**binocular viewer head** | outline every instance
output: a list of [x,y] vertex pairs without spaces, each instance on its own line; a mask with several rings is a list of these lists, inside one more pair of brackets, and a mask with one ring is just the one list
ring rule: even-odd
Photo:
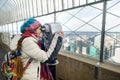
[[56,23],[47,23],[41,26],[41,31],[44,33],[49,33],[53,34],[57,32],[62,31],[62,25],[61,27],[60,23],[54,22]]

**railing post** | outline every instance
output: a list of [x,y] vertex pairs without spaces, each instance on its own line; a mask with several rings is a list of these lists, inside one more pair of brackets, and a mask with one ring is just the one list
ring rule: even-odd
[[106,12],[107,8],[106,10],[107,0],[104,0],[103,3],[103,12],[102,25],[101,37],[101,41],[100,52],[100,62],[103,62],[103,58],[104,50],[104,42],[105,34],[105,30],[106,18]]

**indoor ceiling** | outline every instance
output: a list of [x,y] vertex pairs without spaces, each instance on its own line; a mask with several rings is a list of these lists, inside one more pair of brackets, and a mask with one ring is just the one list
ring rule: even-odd
[[15,21],[15,16],[17,16],[16,12],[17,14],[17,6],[16,8],[17,4],[17,3],[14,2],[17,0],[0,0],[0,25],[8,23]]
[[[28,5],[29,2],[32,3],[28,0],[0,0],[0,25],[4,25],[5,24],[14,22],[22,20],[27,18],[28,17],[33,17],[31,16],[25,16],[26,6],[25,6],[27,2]],[[29,8],[28,11],[30,10]]]
[[[70,0],[72,4],[69,4],[70,2],[69,3],[64,1],[65,0],[54,1],[56,0],[0,0],[0,25],[8,24],[11,23],[21,21],[26,19],[30,17],[37,17],[42,16],[47,14],[47,15],[55,13],[58,11],[58,12],[60,11],[64,11],[68,9],[68,10],[72,8],[76,8],[80,6],[83,6],[91,4],[96,3],[102,2],[103,0],[80,0],[85,2],[84,3],[83,5],[80,5],[80,3],[77,3],[76,7],[75,5],[73,5],[73,1],[74,1],[75,4],[75,1],[77,0],[71,0]],[[87,1],[92,1],[88,3]],[[67,7],[64,6],[68,5],[67,6]],[[57,11],[55,10],[58,9]],[[69,7],[70,6],[72,7]]]

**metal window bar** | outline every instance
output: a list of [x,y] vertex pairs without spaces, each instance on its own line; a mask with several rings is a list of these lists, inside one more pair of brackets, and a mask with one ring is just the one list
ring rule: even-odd
[[26,14],[26,18],[27,20],[29,16],[28,12],[29,14],[28,7],[27,0],[25,0],[25,8]]
[[2,24],[1,28],[2,26],[2,30],[4,33],[4,28]]
[[4,29],[6,33],[7,32],[6,27],[6,25],[4,25]]
[[64,10],[64,4],[63,0],[62,1],[62,10]]
[[86,4],[88,4],[88,0],[86,0]]
[[53,0],[54,10],[54,22],[56,22],[56,9],[55,0]]
[[[8,18],[3,18],[8,24],[8,19],[11,23],[11,18],[10,20],[11,16],[10,13],[11,15],[10,10],[12,10],[10,4],[6,5],[7,4],[3,5],[8,9],[8,13],[5,14],[9,15],[10,18],[6,19]],[[2,16],[5,17],[7,16]]]
[[[14,21],[16,21],[22,19],[20,18],[21,16],[21,12],[20,11],[22,10],[18,10],[18,12],[16,14],[16,19],[18,19]],[[20,5],[20,3],[19,5],[17,0],[13,0],[17,8],[16,9],[16,10],[21,8]]]
[[38,16],[38,0],[36,0],[36,10]]
[[80,5],[81,1],[82,0],[79,0],[79,7],[81,4]]
[[30,16],[29,4],[29,0],[25,0],[26,8],[27,14],[27,18],[26,18],[27,20]]
[[41,2],[40,6],[41,4],[41,15],[43,15],[43,0],[41,0],[40,4]]
[[41,8],[42,10],[41,5],[41,0],[37,0],[37,4],[36,2],[37,6],[37,10],[38,14],[36,17],[39,15],[42,15],[42,11]]
[[10,0],[10,5],[12,6],[11,10],[11,14],[15,16],[12,16],[12,22],[16,21],[15,20],[16,15],[15,14],[14,12],[15,8],[16,7],[14,2]]
[[16,31],[18,35],[18,25],[19,27],[18,22],[15,22],[16,26]]
[[16,0],[16,5],[20,6],[19,7],[18,13],[19,17],[19,20],[22,20],[22,10],[21,5],[21,1]]
[[61,0],[58,0],[57,3],[58,7],[56,8],[59,8],[55,10],[57,11],[62,10],[61,2],[62,4]]
[[33,18],[34,16],[34,10],[35,12],[33,4],[33,0],[31,0],[31,13]]
[[14,28],[12,27],[14,27],[13,24],[14,23],[11,23],[12,31],[12,35],[14,35]]
[[46,0],[46,3],[47,13],[49,13],[49,8],[48,7],[49,3],[48,5],[48,0]]
[[20,19],[23,20],[24,18],[24,13],[23,4],[23,0],[19,0],[18,3],[19,5],[20,3],[20,11],[21,9],[20,15],[21,13]]
[[18,8],[19,10],[19,4],[16,4],[18,3],[14,0],[11,1],[14,1],[15,8],[13,9],[16,10],[12,12],[14,12],[13,18],[15,14],[14,22],[20,19],[20,15],[19,17],[20,13],[20,11],[16,11]]
[[72,7],[74,7],[74,3],[75,5],[74,1],[75,0],[72,0]]
[[22,1],[23,7],[23,14],[24,12],[23,16],[24,14],[23,20],[27,18],[27,16],[25,15],[27,15],[26,11],[25,0]]
[[33,12],[33,16],[36,17],[37,15],[37,7],[36,9],[37,6],[36,1],[38,0],[33,0],[35,1],[32,0],[33,3],[33,7],[34,11]]
[[44,14],[48,14],[48,13],[47,9],[48,11],[47,6],[47,0],[44,0],[44,6],[43,11],[44,9]]
[[32,17],[31,10],[30,0],[28,0],[28,5],[29,17]]
[[9,26],[10,25],[6,24],[7,25],[8,33],[10,33]]

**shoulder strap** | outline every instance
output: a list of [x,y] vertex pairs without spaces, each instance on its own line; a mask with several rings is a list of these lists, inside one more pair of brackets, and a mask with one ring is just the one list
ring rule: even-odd
[[21,51],[22,45],[22,41],[27,37],[21,37],[18,41],[17,45],[17,49],[15,50]]
[[[17,52],[21,51],[22,45],[22,41],[27,37],[21,37],[18,42],[17,45],[17,49],[15,49],[19,51]],[[30,58],[24,68],[24,71],[27,69],[31,62],[32,62],[33,58]]]
[[25,71],[33,60],[33,58],[30,58],[24,68],[24,72]]

